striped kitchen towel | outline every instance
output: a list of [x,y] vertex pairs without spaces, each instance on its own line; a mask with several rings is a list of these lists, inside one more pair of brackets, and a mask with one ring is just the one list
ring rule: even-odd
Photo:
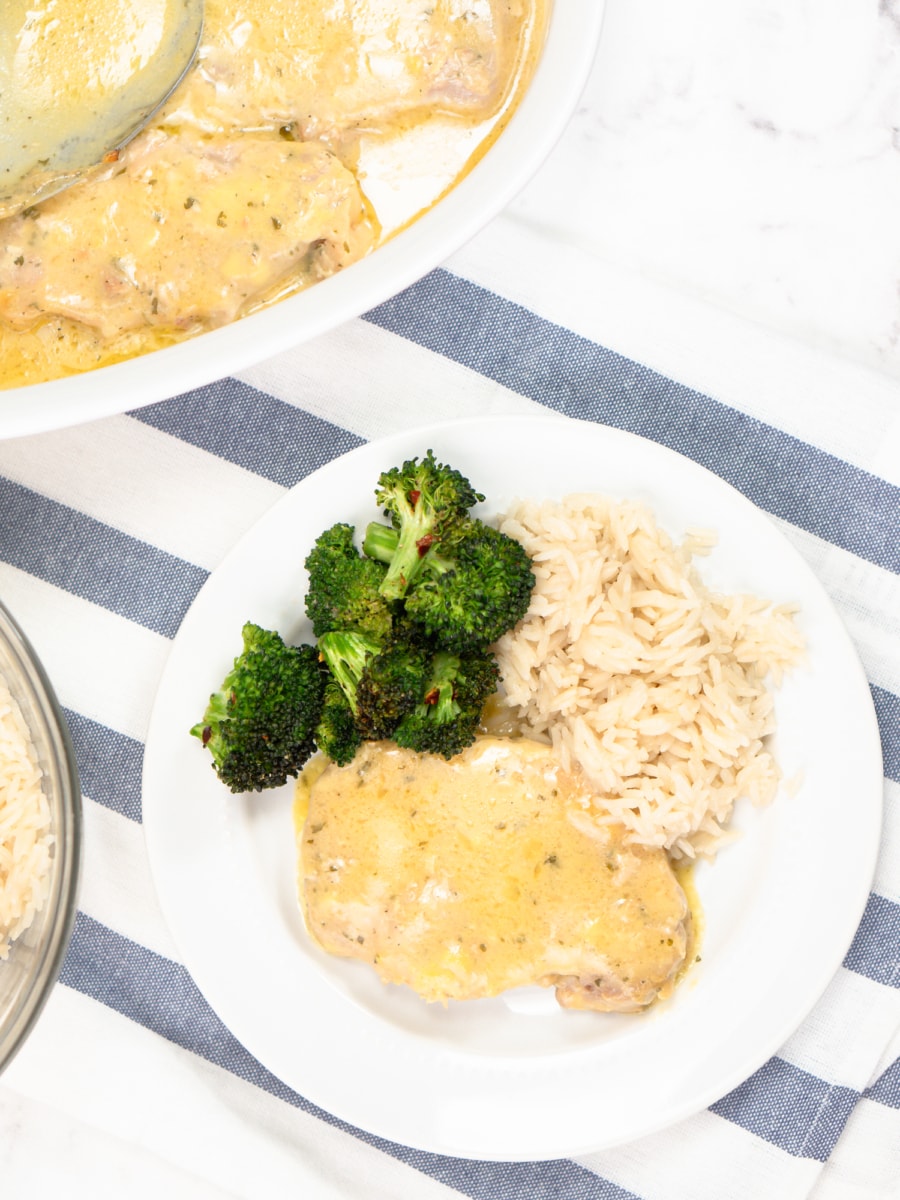
[[[191,1197],[475,1198],[485,1200],[886,1200],[900,1195],[900,483],[900,405],[891,381],[714,313],[635,289],[627,280],[586,278],[587,267],[561,250],[538,282],[514,283],[505,266],[504,229],[367,316],[242,375],[117,417],[0,444],[0,594],[40,653],[68,716],[85,793],[86,849],[79,912],[61,979],[33,1036],[0,1081],[0,1170],[7,1195],[168,1195]],[[349,449],[378,436],[447,418],[548,410],[637,432],[704,464],[769,512],[819,577],[848,627],[866,671],[882,735],[886,827],[866,913],[838,974],[801,1029],[749,1081],[673,1129],[579,1159],[524,1163],[467,1161],[416,1151],[354,1130],[292,1091],[255,1061],[210,1009],[179,957],[159,910],[142,837],[141,767],[149,713],[168,649],[195,594],[232,544],[293,484]]]

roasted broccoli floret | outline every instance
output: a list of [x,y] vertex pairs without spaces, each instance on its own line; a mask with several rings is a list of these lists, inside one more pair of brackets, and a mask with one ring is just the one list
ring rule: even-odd
[[329,679],[325,687],[322,710],[315,736],[319,750],[340,766],[347,765],[353,758],[363,739],[357,724],[354,713],[341,686],[333,679]]
[[211,753],[216,774],[234,792],[257,791],[283,785],[289,776],[296,776],[315,749],[314,735],[320,716],[326,678],[315,646],[287,646],[280,635],[248,622],[243,626],[243,649],[217,692],[211,695],[203,719],[190,730]]
[[393,735],[393,740],[400,746],[419,752],[437,754],[449,759],[473,743],[476,737],[485,701],[496,689],[499,679],[497,663],[490,654],[457,655],[440,651],[433,656],[422,699],[413,711],[401,721]]
[[319,653],[334,679],[340,686],[355,717],[357,712],[357,691],[360,678],[368,661],[381,650],[381,644],[360,633],[340,630],[327,633],[320,637],[318,643]]
[[[471,508],[484,498],[458,470],[437,462],[430,449],[422,460],[412,459],[380,475],[376,489],[376,500],[389,517],[399,535],[396,549],[387,565],[387,571],[380,585],[381,594],[388,599],[398,599],[405,596],[419,573],[424,557],[433,546],[436,550],[449,537],[460,520],[467,517]],[[363,550],[368,556],[370,552],[364,541]]]
[[425,649],[417,644],[401,639],[382,646],[370,639],[353,632],[334,631],[324,635],[319,641],[320,654],[345,698],[361,738],[372,740],[390,737],[401,718],[413,709],[423,695],[427,657]]
[[[484,650],[515,625],[527,612],[534,584],[534,576],[529,555],[518,541],[477,519],[459,522],[450,543],[429,550],[422,558],[420,573],[404,599],[404,615],[445,649],[460,653]],[[367,553],[388,562],[396,551],[398,532],[383,525],[369,525],[366,537]]]
[[526,613],[534,582],[530,559],[520,544],[473,516],[470,510],[484,498],[456,468],[437,462],[431,449],[422,458],[409,460],[379,476],[375,496],[389,522],[371,522],[360,553],[352,524],[338,523],[321,533],[305,560],[309,581],[305,604],[328,685],[315,736],[319,748],[337,763],[347,763],[363,740],[393,739],[402,745],[451,757],[474,740],[486,699],[496,688],[500,672],[488,648]]
[[390,633],[392,617],[391,604],[378,590],[386,574],[386,566],[361,554],[354,544],[354,526],[338,523],[322,533],[304,562],[309,576],[305,607],[316,638],[334,630],[354,631],[383,641]]
[[357,689],[357,723],[365,739],[376,740],[391,737],[398,724],[420,701],[425,687],[428,658],[425,648],[398,638],[368,660],[361,674]]

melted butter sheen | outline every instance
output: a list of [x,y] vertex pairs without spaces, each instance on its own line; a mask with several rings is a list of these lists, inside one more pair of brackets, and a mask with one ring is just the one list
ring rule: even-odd
[[532,984],[555,987],[558,1001],[569,1007],[624,1011],[639,1010],[671,990],[689,951],[690,917],[685,896],[663,852],[624,844],[622,829],[594,826],[587,813],[588,795],[583,786],[562,770],[550,748],[524,739],[485,738],[451,761],[413,754],[387,743],[368,743],[347,768],[328,766],[317,776],[300,780],[295,816],[298,835],[300,897],[310,935],[329,953],[368,961],[385,982],[405,984],[431,1002],[494,996],[507,989]]

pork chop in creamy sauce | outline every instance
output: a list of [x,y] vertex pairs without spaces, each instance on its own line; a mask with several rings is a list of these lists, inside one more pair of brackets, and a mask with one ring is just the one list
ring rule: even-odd
[[207,0],[203,39],[198,54],[197,67],[166,109],[163,119],[167,124],[192,126],[213,133],[290,127],[301,138],[326,138],[334,145],[363,126],[375,128],[424,109],[483,119],[499,106],[515,72],[533,3],[520,0],[335,0],[327,6],[307,0]]
[[412,753],[389,743],[366,743],[349,766],[328,765],[317,779],[300,779],[297,804],[300,897],[310,935],[327,953],[368,961],[385,982],[409,986],[426,1000],[443,1002],[494,996],[508,989],[534,984],[555,988],[558,1002],[567,1007],[619,1012],[641,1010],[671,990],[688,954],[691,918],[686,898],[664,852],[625,843],[622,829],[597,826],[588,815],[589,794],[583,782],[564,771],[550,747],[524,739],[484,737],[452,760]]
[[250,135],[206,138],[191,133],[173,137],[160,130],[129,147],[123,166],[103,184],[103,190],[78,188],[45,202],[34,214],[6,220],[0,255],[0,278],[12,280],[13,286],[0,290],[0,318],[16,329],[28,329],[38,315],[50,312],[82,322],[105,337],[150,326],[188,330],[200,324],[217,325],[233,320],[289,284],[316,281],[366,253],[376,241],[377,228],[349,171],[322,144],[293,142]]
[[[287,0],[206,0],[204,30],[196,64],[153,123],[111,164],[25,215],[0,221],[0,386],[16,386],[77,372],[155,349],[225,323],[315,282],[368,254],[385,233],[366,196],[367,176],[361,164],[361,140],[379,147],[398,146],[388,169],[392,195],[404,176],[430,178],[402,138],[432,121],[447,121],[436,144],[447,163],[455,164],[454,138],[461,148],[457,174],[496,133],[528,74],[543,25],[543,0]],[[444,167],[433,194],[413,195],[427,208],[453,180]]]

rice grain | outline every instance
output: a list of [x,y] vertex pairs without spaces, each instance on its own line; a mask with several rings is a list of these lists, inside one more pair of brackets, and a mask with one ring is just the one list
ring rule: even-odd
[[779,787],[780,771],[765,742],[775,727],[772,689],[802,656],[802,641],[791,610],[747,595],[724,595],[707,589],[692,561],[715,545],[714,534],[692,528],[679,546],[660,528],[647,507],[594,495],[573,495],[561,501],[515,503],[498,525],[525,546],[534,561],[536,584],[528,614],[496,645],[506,704],[525,731],[552,743],[567,768],[578,765],[595,788],[595,818],[602,823],[624,823],[632,840],[667,849],[673,858],[711,856],[730,836],[726,831],[735,803],[743,797],[758,805],[770,803]]
[[0,680],[0,960],[7,958],[13,941],[24,933],[45,902],[49,887],[53,838],[50,832],[51,820],[49,806],[42,787],[42,775],[31,739],[20,709],[4,683]]

